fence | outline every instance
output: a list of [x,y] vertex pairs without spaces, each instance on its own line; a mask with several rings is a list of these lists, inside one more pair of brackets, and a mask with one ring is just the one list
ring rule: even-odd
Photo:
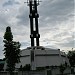
[[[46,75],[46,71],[20,71],[18,72],[14,72],[14,75]],[[0,75],[10,75],[9,72],[0,72]]]
[[[5,71],[1,72],[0,71],[0,75],[10,75],[9,72],[3,72]],[[14,72],[14,75],[18,75],[18,72]]]
[[[60,75],[60,73],[59,69],[55,68],[56,69],[50,69],[38,71],[22,71],[14,72],[14,75]],[[71,74],[70,73],[70,69],[67,69],[65,70],[63,75],[73,75]],[[9,72],[0,72],[0,75],[10,75]]]
[[21,71],[17,73],[19,74],[17,75],[46,75],[46,71]]

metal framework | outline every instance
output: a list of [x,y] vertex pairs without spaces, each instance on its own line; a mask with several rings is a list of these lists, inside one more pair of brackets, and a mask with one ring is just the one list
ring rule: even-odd
[[34,40],[36,37],[36,46],[39,46],[39,40],[40,36],[38,28],[38,21],[39,15],[37,11],[37,7],[39,4],[39,0],[27,0],[28,5],[30,10],[29,19],[30,17],[30,28],[31,36],[30,34],[31,42],[31,46],[35,46],[35,40]]

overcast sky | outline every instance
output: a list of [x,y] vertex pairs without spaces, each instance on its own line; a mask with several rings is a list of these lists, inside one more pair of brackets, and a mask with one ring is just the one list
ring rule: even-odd
[[[58,48],[65,51],[72,50],[70,49],[75,48],[75,36],[74,19],[74,0],[42,0],[42,1],[38,7],[38,12],[40,16],[39,19],[39,32],[41,36],[40,41],[40,45],[45,47],[52,48],[56,48],[56,49]],[[21,44],[21,49],[23,49],[30,46],[30,32],[29,15],[29,8],[26,3],[23,3],[27,1],[25,0],[0,0],[0,58],[3,58],[4,57],[3,53],[2,49],[3,51],[3,43],[4,45],[3,40],[4,33],[5,31],[7,26],[10,26],[12,31],[13,35],[15,41],[19,41]]]

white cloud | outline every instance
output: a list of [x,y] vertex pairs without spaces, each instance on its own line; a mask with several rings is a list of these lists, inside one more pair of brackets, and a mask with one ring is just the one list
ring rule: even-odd
[[[66,50],[70,49],[75,46],[73,44],[75,43],[72,41],[75,41],[74,36],[75,38],[74,33],[75,33],[74,26],[74,1],[72,0],[43,0],[40,4],[38,8],[38,11],[40,15],[39,20],[39,28],[41,36],[40,41],[40,45],[47,47],[54,48],[66,49]],[[0,51],[0,58],[4,57],[3,56],[3,50],[2,52],[3,46],[3,37],[5,30],[5,29],[7,26],[11,26],[12,31],[14,38],[14,40],[19,41],[20,41],[22,45],[21,48],[25,48],[29,46],[30,46],[30,36],[29,38],[30,33],[29,18],[29,7],[27,6],[28,5],[23,3],[27,1],[25,0],[0,0],[0,37],[1,35],[0,42],[1,43],[0,46],[1,50]]]
[[3,4],[3,7],[15,5],[20,3],[14,0],[9,0],[7,1]]

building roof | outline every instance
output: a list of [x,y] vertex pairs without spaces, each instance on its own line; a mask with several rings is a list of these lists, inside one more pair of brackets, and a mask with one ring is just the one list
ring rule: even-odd
[[25,49],[21,50],[21,56],[27,56],[28,54],[28,57],[31,53],[30,52],[31,50],[35,50],[35,55],[60,55],[65,57],[67,55],[63,52],[59,50],[61,49],[58,49],[46,48],[42,46],[36,46],[32,47],[28,47]]

